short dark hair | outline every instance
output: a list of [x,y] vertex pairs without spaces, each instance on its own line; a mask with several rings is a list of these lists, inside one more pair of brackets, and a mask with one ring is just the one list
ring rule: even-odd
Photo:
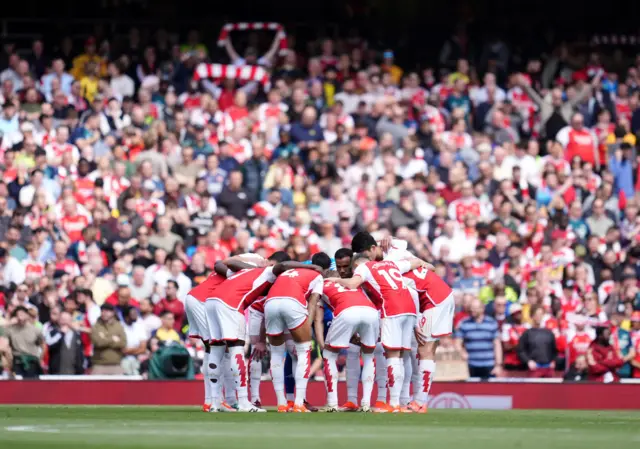
[[354,263],[357,261],[362,259],[369,260],[369,258],[363,253],[355,253],[352,258],[352,263]]
[[27,308],[23,306],[17,306],[14,310],[12,316],[12,317],[16,317],[18,313],[19,312],[21,311],[27,313],[27,314],[29,313]]
[[283,262],[290,261],[291,257],[284,251],[277,251],[271,255],[268,259],[268,260],[278,262],[278,263]]
[[167,285],[171,284],[177,289],[175,290],[179,289],[178,283],[174,280],[168,280],[167,283]]
[[352,258],[354,253],[352,249],[348,248],[341,248],[335,252],[334,259],[336,260],[346,258],[348,257],[350,259]]
[[174,316],[173,312],[169,311],[171,310],[163,309],[160,314],[160,317],[163,318],[167,316],[168,315]]
[[329,256],[325,253],[324,252],[320,252],[313,255],[311,260],[312,264],[319,266],[324,269],[326,270],[330,268],[331,264],[331,260]]
[[371,234],[364,231],[359,232],[353,237],[351,245],[353,252],[359,253],[369,249],[374,246],[378,246],[375,240]]
[[539,310],[544,308],[540,305],[536,305],[538,304],[534,305],[533,305],[530,310],[530,316],[533,317],[536,313]]

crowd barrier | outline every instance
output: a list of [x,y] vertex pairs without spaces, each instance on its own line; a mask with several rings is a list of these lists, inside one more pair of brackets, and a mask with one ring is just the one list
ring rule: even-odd
[[[429,401],[429,408],[461,408],[498,410],[505,409],[598,409],[623,410],[640,409],[640,386],[636,383],[603,384],[589,383],[559,383],[552,380],[544,382],[500,382],[448,382],[434,383]],[[63,380],[53,377],[48,377],[42,380],[0,381],[0,404],[112,405],[198,405],[202,402],[203,388],[202,381],[157,381],[117,380],[102,378],[96,379],[89,376],[82,376],[82,380]],[[325,404],[325,385],[321,382],[310,382],[307,395],[310,404],[319,405]],[[263,382],[261,386],[261,398],[264,406],[273,406],[276,402],[274,392],[270,382]],[[344,383],[339,383],[339,401],[346,400],[346,387]]]

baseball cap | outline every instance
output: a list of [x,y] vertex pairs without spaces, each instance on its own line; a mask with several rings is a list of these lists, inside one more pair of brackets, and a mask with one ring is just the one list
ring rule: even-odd
[[514,303],[510,305],[508,310],[509,314],[509,315],[513,315],[517,313],[521,313],[522,311],[522,307],[521,305],[517,303]]
[[129,276],[125,274],[119,274],[116,279],[116,283],[119,287],[121,286],[126,287],[124,286],[129,286],[130,282]]
[[150,181],[149,179],[144,181],[142,187],[143,189],[152,191],[155,190],[155,184],[151,179]]
[[30,122],[23,122],[20,126],[20,130],[22,133],[33,132],[34,128],[34,125]]

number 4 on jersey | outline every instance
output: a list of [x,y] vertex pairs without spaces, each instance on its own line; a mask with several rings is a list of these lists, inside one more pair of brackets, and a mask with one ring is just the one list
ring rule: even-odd
[[299,274],[297,271],[293,270],[289,270],[284,273],[280,275],[284,277],[289,277],[294,278],[300,275]]

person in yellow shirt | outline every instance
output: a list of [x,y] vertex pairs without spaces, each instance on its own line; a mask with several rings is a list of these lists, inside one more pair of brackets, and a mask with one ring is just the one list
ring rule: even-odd
[[152,335],[152,337],[158,345],[177,344],[181,344],[181,339],[179,333],[174,329],[175,319],[174,315],[172,312],[165,310],[161,315],[161,327],[156,330],[155,334]]
[[383,58],[382,71],[390,73],[394,85],[399,85],[401,79],[403,74],[403,70],[398,66],[394,64],[394,53],[390,50],[386,50],[383,54]]
[[97,68],[97,76],[102,77],[107,75],[107,61],[103,57],[96,53],[96,43],[95,38],[91,37],[85,42],[85,53],[82,54],[74,58],[71,71],[70,71],[76,80],[80,80],[87,75],[85,71],[86,69],[87,63],[92,62],[96,64]]
[[448,78],[448,83],[452,85],[459,79],[463,81],[467,86],[470,82],[469,71],[469,62],[465,59],[459,59],[457,63],[457,67],[456,72],[450,74]]
[[84,71],[86,74],[80,81],[81,95],[85,98],[91,103],[92,103],[99,89],[99,79],[97,75],[97,64],[94,62],[88,62]]

